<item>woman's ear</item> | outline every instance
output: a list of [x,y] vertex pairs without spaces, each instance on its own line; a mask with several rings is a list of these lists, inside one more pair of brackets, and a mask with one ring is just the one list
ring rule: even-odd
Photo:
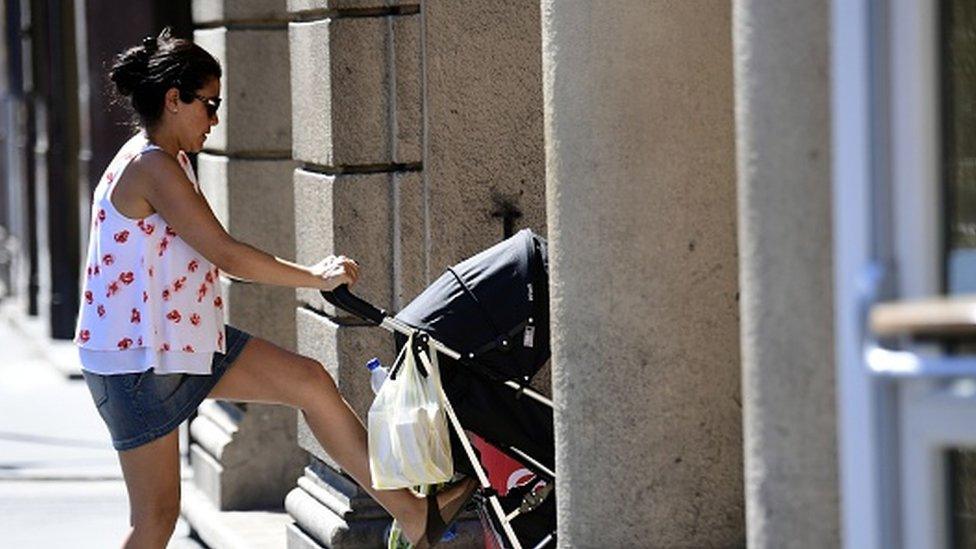
[[172,88],[168,89],[165,95],[164,102],[164,108],[169,112],[173,114],[177,113],[179,111],[180,97],[179,90],[173,86]]

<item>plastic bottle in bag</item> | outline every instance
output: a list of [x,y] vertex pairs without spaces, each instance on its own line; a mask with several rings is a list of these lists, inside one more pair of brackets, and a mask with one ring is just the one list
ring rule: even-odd
[[371,378],[370,383],[374,394],[378,394],[383,384],[386,380],[388,376],[388,370],[383,366],[378,358],[374,357],[367,362],[366,366],[370,373]]

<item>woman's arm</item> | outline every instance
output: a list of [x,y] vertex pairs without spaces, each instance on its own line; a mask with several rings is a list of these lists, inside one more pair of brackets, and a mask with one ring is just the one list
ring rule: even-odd
[[305,287],[330,290],[341,284],[353,284],[358,277],[358,264],[343,256],[327,258],[314,266],[306,267],[274,256],[233,238],[218,221],[204,198],[194,190],[193,185],[175,159],[163,152],[143,154],[132,162],[125,175],[140,182],[145,199],[190,246],[223,271],[238,278],[268,284],[295,287]]

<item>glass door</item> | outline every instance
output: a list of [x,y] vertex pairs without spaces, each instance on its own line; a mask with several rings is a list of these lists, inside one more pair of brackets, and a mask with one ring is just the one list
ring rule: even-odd
[[835,292],[843,541],[851,549],[976,547],[976,135],[976,4],[970,0],[834,0],[832,5],[833,45],[833,71]]
[[[948,295],[976,294],[976,2],[960,0],[942,0],[940,28],[942,119],[944,202],[945,220],[945,274],[944,289]],[[946,450],[945,457],[949,488],[948,500],[949,540],[953,547],[976,547],[976,448],[959,447]],[[956,391],[968,394],[970,401],[973,397],[973,380],[955,381]],[[953,351],[963,354],[976,353],[976,345],[959,344]]]

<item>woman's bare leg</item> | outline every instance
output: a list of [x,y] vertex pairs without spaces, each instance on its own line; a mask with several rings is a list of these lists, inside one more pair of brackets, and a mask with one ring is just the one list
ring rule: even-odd
[[178,429],[151,442],[130,450],[118,452],[130,504],[130,531],[124,543],[125,549],[165,548],[171,536],[180,513],[180,470],[178,440]]
[[[209,396],[213,398],[249,402],[284,404],[301,409],[313,433],[326,452],[378,502],[397,519],[409,539],[416,540],[423,534],[426,521],[426,503],[407,490],[373,490],[368,463],[367,434],[362,423],[339,393],[332,378],[320,363],[310,358],[293,353],[257,337],[253,337],[230,368],[216,385]],[[463,487],[438,496],[441,509],[452,504]]]

